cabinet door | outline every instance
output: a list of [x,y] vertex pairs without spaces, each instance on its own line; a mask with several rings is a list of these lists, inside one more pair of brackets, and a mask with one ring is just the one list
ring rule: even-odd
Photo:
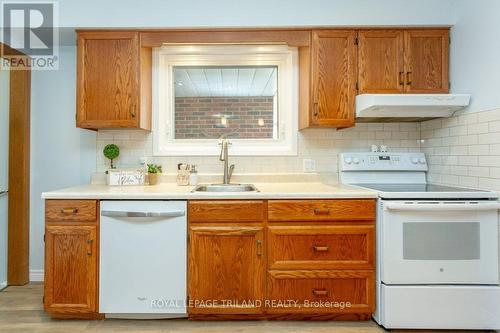
[[189,253],[189,298],[192,306],[189,310],[190,314],[237,314],[260,313],[262,308],[264,284],[264,258],[263,229],[259,227],[196,226],[190,228]]
[[285,226],[268,226],[268,269],[290,270],[327,269],[374,269],[375,255],[375,245],[374,232],[376,228],[372,225],[342,226],[338,225],[320,226],[304,225],[300,226],[289,225]]
[[291,300],[297,302],[295,306],[289,307],[271,307],[266,310],[270,313],[333,313],[368,314],[372,314],[375,307],[375,272],[366,270],[348,270],[282,271],[270,270],[268,276],[268,292],[270,304],[280,302],[284,303]]
[[96,298],[97,294],[97,226],[69,226],[47,226],[45,233],[45,302],[45,310],[50,313],[69,314],[96,312],[97,306]]
[[409,30],[405,32],[405,60],[406,64],[405,83],[405,91],[409,93],[447,93],[449,90],[449,30]]
[[313,31],[312,38],[312,84],[313,94],[312,117],[312,124],[316,126],[347,127],[354,125],[357,59],[355,41],[356,35],[356,31],[340,31]]
[[359,31],[359,45],[358,49],[359,55],[359,93],[404,93],[404,61],[403,48],[404,32],[395,30],[369,30],[369,31]]
[[139,45],[137,32],[84,32],[78,34],[77,98],[78,102],[77,119],[77,126],[85,128],[116,128],[125,127],[134,128],[139,126]]

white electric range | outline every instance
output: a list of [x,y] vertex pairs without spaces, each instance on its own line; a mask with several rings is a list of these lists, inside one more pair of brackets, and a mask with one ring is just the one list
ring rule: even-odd
[[340,181],[344,183],[374,190],[379,193],[377,208],[377,304],[374,319],[381,325],[389,329],[403,328],[414,329],[500,329],[499,245],[498,212],[500,207],[497,192],[426,184],[427,162],[423,153],[342,153],[339,158]]

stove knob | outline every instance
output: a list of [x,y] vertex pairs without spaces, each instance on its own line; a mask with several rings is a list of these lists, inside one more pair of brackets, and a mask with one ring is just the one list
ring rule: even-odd
[[419,161],[420,164],[425,164],[426,163],[425,158],[420,158]]
[[411,163],[414,164],[418,164],[419,160],[418,158],[414,157],[411,159]]
[[359,164],[360,162],[359,158],[354,158],[353,161],[354,164]]
[[352,158],[350,157],[346,157],[345,160],[346,165],[347,164],[351,164],[352,162]]

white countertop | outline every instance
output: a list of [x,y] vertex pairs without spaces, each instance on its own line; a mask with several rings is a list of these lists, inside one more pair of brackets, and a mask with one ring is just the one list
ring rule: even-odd
[[173,183],[164,183],[152,186],[109,186],[101,184],[95,184],[85,185],[41,193],[43,199],[118,199],[129,200],[167,199],[171,200],[180,199],[325,199],[348,198],[377,198],[379,194],[375,191],[339,184],[329,185],[319,182],[280,182],[272,183],[253,183],[260,192],[232,193],[222,193],[218,192],[204,193],[191,193],[193,186],[178,186]]

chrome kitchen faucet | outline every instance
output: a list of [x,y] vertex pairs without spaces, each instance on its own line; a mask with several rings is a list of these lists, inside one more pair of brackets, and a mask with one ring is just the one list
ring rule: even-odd
[[236,165],[232,164],[229,166],[228,159],[228,146],[232,144],[228,141],[227,137],[223,137],[221,143],[219,143],[221,146],[221,150],[219,158],[219,160],[224,162],[224,167],[223,184],[228,185],[226,184],[230,184],[230,180],[235,166]]

